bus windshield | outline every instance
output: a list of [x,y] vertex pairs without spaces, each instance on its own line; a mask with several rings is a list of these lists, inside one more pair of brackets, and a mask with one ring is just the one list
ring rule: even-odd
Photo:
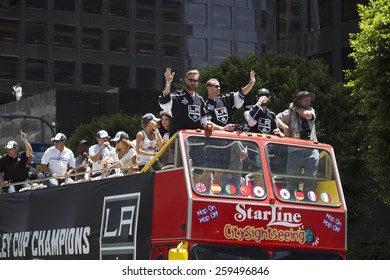
[[267,194],[265,186],[261,161],[260,151],[257,143],[252,141],[244,141],[232,139],[225,139],[210,137],[202,137],[192,136],[187,138],[187,155],[189,159],[193,190],[198,194],[203,195],[209,195],[226,197],[237,196],[244,198],[261,199],[265,199]]
[[334,167],[330,155],[326,150],[310,147],[301,147],[289,145],[273,143],[267,143],[265,149],[274,191],[276,198],[286,202],[292,202],[316,204],[328,206],[339,206],[341,202],[335,178]]

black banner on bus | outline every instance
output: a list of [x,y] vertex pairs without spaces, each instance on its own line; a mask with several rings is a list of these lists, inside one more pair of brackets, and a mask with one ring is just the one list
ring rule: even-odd
[[0,197],[0,259],[130,259],[150,259],[151,224],[152,220],[154,173],[146,173],[91,182],[81,183],[54,188],[2,195]]

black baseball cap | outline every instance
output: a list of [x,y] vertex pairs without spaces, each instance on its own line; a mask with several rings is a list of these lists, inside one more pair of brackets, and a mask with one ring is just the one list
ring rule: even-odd
[[263,96],[270,96],[270,94],[269,90],[265,88],[262,88],[258,90],[257,95],[258,97]]
[[299,100],[303,98],[303,97],[310,96],[312,102],[315,98],[315,94],[313,93],[311,93],[307,91],[302,91],[298,93],[296,99]]

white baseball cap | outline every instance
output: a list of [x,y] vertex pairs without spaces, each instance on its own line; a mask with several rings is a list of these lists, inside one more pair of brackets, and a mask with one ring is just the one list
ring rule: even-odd
[[16,141],[10,140],[12,141],[9,141],[5,147],[5,149],[10,149],[18,147],[18,145]]
[[99,130],[101,131],[97,132],[97,137],[100,138],[104,138],[108,137],[106,138],[111,138],[108,134],[108,132],[104,130]]
[[62,133],[58,133],[54,136],[56,137],[51,138],[51,141],[58,141],[67,140],[66,136]]
[[116,142],[123,139],[129,139],[129,138],[128,134],[123,131],[118,131],[120,132],[117,132],[115,136],[111,141],[115,141]]

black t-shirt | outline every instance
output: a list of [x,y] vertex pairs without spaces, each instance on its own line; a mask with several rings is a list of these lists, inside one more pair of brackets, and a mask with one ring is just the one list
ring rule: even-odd
[[7,155],[0,159],[0,173],[2,173],[5,181],[12,182],[10,183],[20,182],[24,181],[28,179],[28,169],[26,165],[28,159],[26,155],[26,152],[21,152],[23,153],[18,154],[16,158],[11,157]]

